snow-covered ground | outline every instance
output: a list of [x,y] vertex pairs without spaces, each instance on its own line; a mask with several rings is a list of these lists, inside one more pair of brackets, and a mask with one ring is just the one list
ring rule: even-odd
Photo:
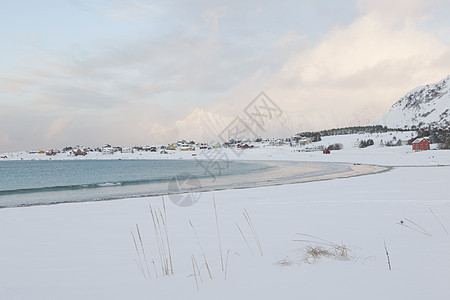
[[[375,145],[364,149],[352,147],[357,135],[325,137],[319,144],[343,143],[344,149],[324,156],[321,152],[296,152],[290,147],[268,147],[248,150],[238,155],[226,149],[230,159],[338,161],[398,166],[387,172],[350,178],[238,190],[215,191],[222,255],[221,261],[212,192],[203,193],[197,203],[190,207],[179,207],[172,204],[168,196],[165,201],[167,228],[174,274],[162,277],[161,261],[149,206],[164,213],[161,197],[0,209],[0,299],[284,299],[449,299],[450,262],[448,255],[450,248],[450,197],[446,188],[450,171],[450,151],[436,150],[413,153],[410,146],[380,148],[376,139],[386,139],[388,135],[366,136],[375,140]],[[307,246],[316,247],[321,246],[328,251],[348,249],[347,257],[324,257],[304,262]],[[139,226],[151,278],[149,279],[135,224]],[[167,156],[187,158],[192,158],[192,153],[178,153]],[[253,227],[245,220],[244,209],[249,213]],[[194,274],[192,256],[197,263],[199,271]],[[148,157],[161,158],[161,154],[147,153]],[[212,281],[204,263],[205,257],[211,272]],[[259,252],[256,236],[260,242],[263,256]],[[137,240],[138,256],[131,232]],[[293,240],[307,240],[319,242],[299,242]],[[387,248],[392,270],[389,270]],[[164,249],[167,242],[163,233]],[[144,276],[138,265],[143,266]]]
[[[447,183],[450,167],[411,167],[394,169],[390,172],[344,179],[241,190],[231,190],[215,192],[223,257],[225,261],[229,249],[227,275],[222,271],[213,205],[211,192],[203,194],[196,205],[186,208],[176,207],[166,198],[167,221],[174,275],[162,278],[160,262],[149,206],[162,209],[161,198],[152,198],[7,209],[0,209],[0,299],[275,299],[329,299],[334,297],[352,299],[449,299],[450,262],[448,258],[450,238],[438,220],[450,230],[450,201],[444,187]],[[347,247],[351,250],[347,260],[324,258],[310,264],[295,261],[302,259],[299,251],[309,244],[292,241],[298,239],[313,239],[296,233],[309,234]],[[144,278],[136,263],[139,259],[130,232],[137,236],[135,224],[139,224],[152,279]],[[250,228],[243,215],[244,208],[248,211],[261,244],[264,257],[260,255]],[[213,281],[208,278],[201,250],[189,221],[194,225],[212,273]],[[201,270],[198,291],[193,275],[191,255],[195,256]],[[402,219],[404,224],[421,231],[407,219],[424,228],[430,236],[398,224]],[[290,266],[280,266],[277,262],[287,258],[295,263]],[[254,255],[250,252],[235,223],[240,226]],[[384,241],[388,249],[392,270],[388,270]],[[155,261],[158,279],[151,262]]]

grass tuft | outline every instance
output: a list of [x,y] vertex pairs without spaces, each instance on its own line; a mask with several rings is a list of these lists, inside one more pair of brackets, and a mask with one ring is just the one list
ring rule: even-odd
[[160,209],[153,209],[150,204],[149,207],[154,227],[155,236],[157,244],[158,252],[160,259],[161,269],[163,276],[169,276],[174,274],[173,269],[172,258],[169,239],[167,225],[167,221],[164,198],[163,201],[163,209],[164,215]]
[[310,264],[315,262],[322,258],[332,258],[336,259],[345,260],[352,258],[350,254],[351,250],[349,247],[344,244],[339,244],[322,239],[311,235],[305,234],[297,234],[311,238],[311,239],[293,240],[295,241],[309,244],[299,249],[299,251],[301,254],[301,260],[306,263]]
[[292,266],[297,263],[293,261],[288,257],[286,257],[276,262],[276,264],[282,267],[288,267]]

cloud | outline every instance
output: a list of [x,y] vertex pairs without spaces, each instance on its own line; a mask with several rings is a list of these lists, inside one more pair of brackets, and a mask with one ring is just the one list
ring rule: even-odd
[[127,3],[103,13],[102,14],[110,18],[125,21],[135,21],[143,19],[151,13],[149,12],[155,12],[155,10],[152,6],[148,5],[142,5],[134,3]]
[[0,137],[0,143],[5,144],[10,144],[11,142],[10,136],[7,134],[1,134]]
[[[340,114],[343,121],[355,112],[366,107],[374,110],[372,114],[374,119],[381,116],[389,106],[411,89],[417,86],[437,81],[447,76],[450,69],[450,47],[442,42],[432,34],[420,31],[409,25],[398,26],[386,21],[386,17],[376,11],[369,11],[348,26],[335,28],[320,42],[307,50],[298,52],[287,61],[281,71],[276,74],[271,81],[270,88],[277,99],[291,99],[283,102],[290,109],[297,108],[311,114],[327,110],[330,119],[335,114]],[[403,17],[408,18],[410,12]]]
[[[11,108],[0,110],[2,130],[1,136],[9,136],[10,145],[24,145],[28,135],[29,144],[53,147],[63,144],[83,143],[93,145],[107,142],[121,144],[142,144],[164,142],[189,136],[200,138],[211,133],[200,133],[201,121],[207,114],[218,121],[241,115],[244,108],[263,89],[292,120],[284,120],[293,133],[298,131],[367,123],[376,120],[399,98],[416,86],[437,81],[449,74],[450,57],[447,16],[438,10],[446,3],[439,0],[427,1],[359,1],[355,17],[347,12],[352,9],[330,2],[325,17],[318,13],[312,19],[310,12],[322,12],[320,4],[299,1],[283,5],[262,2],[260,6],[248,3],[212,1],[207,4],[176,2],[159,3],[160,7],[146,7],[144,2],[136,1],[127,2],[115,1],[107,5],[72,0],[80,8],[118,21],[101,19],[109,24],[131,25],[121,20],[149,21],[129,36],[102,37],[86,45],[75,40],[62,51],[40,50],[35,57],[30,54],[25,65],[12,66],[13,72],[1,74],[2,96]],[[226,121],[219,121],[213,125],[219,127]],[[334,25],[331,31],[323,22]]]
[[116,20],[123,21],[141,21],[152,14],[160,12],[154,5],[150,5],[144,1],[128,1],[125,3],[121,3],[117,1],[109,1],[109,3],[95,3],[91,1],[79,0],[69,0],[69,3],[79,10],[100,15],[109,18]]
[[10,78],[0,78],[0,87],[5,90],[11,92],[19,92],[21,91],[30,85],[34,83],[34,81],[30,79],[26,78],[16,77],[12,77]]
[[56,137],[64,131],[70,123],[71,123],[72,119],[71,117],[62,117],[53,121],[48,127],[45,136],[46,140],[50,140]]

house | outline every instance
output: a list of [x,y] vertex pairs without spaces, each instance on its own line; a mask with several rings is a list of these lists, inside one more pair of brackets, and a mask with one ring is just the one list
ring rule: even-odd
[[299,152],[311,152],[322,151],[326,148],[322,145],[317,145],[319,146],[307,147],[296,151]]
[[426,138],[417,138],[417,139],[413,141],[412,146],[412,150],[416,151],[429,150],[430,150],[430,143],[428,139]]
[[48,156],[54,156],[58,153],[54,150],[53,149],[46,151],[45,155],[46,154]]
[[133,153],[133,148],[129,147],[123,147],[122,149],[122,153]]
[[87,152],[78,148],[79,149],[75,149],[77,150],[72,153],[76,156],[86,156],[87,154]]
[[102,154],[105,155],[110,155],[114,153],[114,149],[111,147],[103,147],[102,150]]
[[167,146],[167,148],[165,149],[170,150],[176,150],[176,146],[172,144],[172,145]]
[[254,148],[254,146],[252,145],[248,145],[247,143],[243,145],[239,144],[238,143],[237,148],[241,149],[245,149]]
[[183,151],[195,151],[195,147],[190,145],[191,144],[183,144],[180,146],[180,150]]
[[300,146],[302,146],[312,143],[312,139],[310,138],[303,138],[298,141],[298,142]]
[[220,142],[218,142],[214,145],[213,146],[214,149],[218,149],[222,148],[222,144],[221,146]]

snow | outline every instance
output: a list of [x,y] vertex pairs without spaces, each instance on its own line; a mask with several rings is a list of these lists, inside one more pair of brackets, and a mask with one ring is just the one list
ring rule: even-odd
[[[269,146],[246,150],[237,156],[231,149],[224,150],[231,159],[326,161],[375,164],[395,167],[386,172],[349,178],[284,185],[203,193],[197,203],[190,207],[177,207],[165,196],[168,230],[174,269],[173,276],[162,277],[158,250],[149,208],[163,209],[161,197],[154,197],[97,202],[0,209],[0,299],[304,299],[329,299],[333,298],[366,299],[449,299],[450,262],[448,258],[450,238],[445,229],[450,230],[450,199],[445,189],[450,171],[450,151],[440,150],[413,152],[411,146],[378,147],[380,140],[393,139],[389,132],[385,134],[333,136],[311,145],[342,143],[345,149],[330,154],[295,152],[298,148]],[[298,233],[311,235],[348,247],[351,251],[347,260],[324,258],[310,264],[300,262],[299,251],[309,244],[293,241],[302,238]],[[139,225],[152,278],[144,278],[136,263],[138,258],[131,234],[136,234],[136,224]],[[227,275],[222,271],[213,202],[213,196],[216,201],[221,243],[224,262],[229,248]],[[193,159],[190,153],[177,152],[166,156],[155,153],[145,153],[145,158]],[[248,212],[262,246],[263,256],[259,255],[254,237],[243,215],[244,209]],[[193,254],[200,266],[202,280],[197,291],[191,260]],[[194,225],[214,280],[208,278],[201,250],[189,221]],[[376,145],[361,149],[352,146],[357,139],[374,139]],[[287,258],[297,263],[290,266],[281,266],[277,262]],[[394,133],[397,139],[411,138],[411,132]],[[250,252],[235,223],[240,226],[254,255]],[[160,278],[155,278],[151,263],[154,259]],[[419,229],[408,220],[422,227],[430,236],[415,230]],[[393,270],[388,269],[385,243]],[[135,154],[123,154],[122,159],[133,158]],[[412,228],[400,225],[401,221]]]
[[408,93],[394,104],[388,113],[380,120],[374,123],[389,127],[390,128],[400,128],[416,126],[427,126],[431,124],[435,125],[444,126],[448,125],[448,120],[450,108],[450,76],[447,77],[436,83],[418,87]]
[[[352,299],[388,299],[397,298],[420,299],[447,299],[450,288],[447,283],[450,273],[448,254],[450,238],[429,211],[429,207],[449,229],[450,203],[442,188],[450,171],[449,167],[412,167],[395,169],[386,173],[336,180],[241,190],[215,191],[223,252],[229,249],[238,253],[229,256],[227,280],[221,269],[211,193],[204,193],[197,204],[188,208],[177,207],[167,201],[167,220],[175,272],[172,277],[145,279],[134,262],[137,258],[130,232],[135,230],[136,222],[140,226],[148,259],[159,261],[148,206],[161,208],[161,198],[153,198],[8,209],[0,210],[0,236],[2,243],[0,254],[0,298],[5,299],[100,299],[145,299],[272,299],[276,297],[288,299],[346,297]],[[275,263],[286,257],[295,258],[302,244],[292,240],[300,238],[296,233],[304,233],[349,246],[353,257],[347,260],[322,259],[312,264],[303,263],[289,267],[281,267]],[[200,261],[202,254],[188,220],[194,224],[212,271],[213,280],[209,280],[205,268],[202,269],[203,283],[196,289],[190,258],[192,254]],[[251,256],[234,223],[239,222],[254,253],[258,252],[242,213],[244,208],[249,212],[262,245],[264,256]],[[396,223],[408,217],[431,233],[431,238]],[[383,242],[387,243],[393,270],[389,272]],[[422,177],[413,175],[420,172]]]

